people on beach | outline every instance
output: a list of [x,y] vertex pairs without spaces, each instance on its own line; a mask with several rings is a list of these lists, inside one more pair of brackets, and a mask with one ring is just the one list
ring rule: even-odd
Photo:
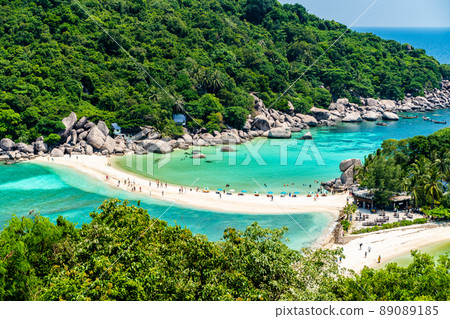
[[365,259],[367,256],[368,252],[366,250],[365,253]]
[[360,243],[359,246],[360,246],[360,250],[362,250],[363,243]]
[[379,255],[378,259],[378,263],[382,262],[381,261],[381,256]]

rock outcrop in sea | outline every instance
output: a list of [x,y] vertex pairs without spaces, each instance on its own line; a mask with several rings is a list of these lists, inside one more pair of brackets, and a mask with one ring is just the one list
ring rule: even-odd
[[342,173],[340,177],[330,181],[321,184],[325,189],[329,191],[336,190],[343,190],[349,188],[355,184],[355,180],[354,178],[358,168],[362,166],[361,160],[357,159],[348,159],[341,162],[339,168]]

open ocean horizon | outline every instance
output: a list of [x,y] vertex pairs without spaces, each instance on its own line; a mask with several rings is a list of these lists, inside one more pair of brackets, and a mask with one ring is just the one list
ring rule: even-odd
[[403,28],[373,27],[353,27],[352,30],[359,32],[370,32],[384,39],[397,41],[403,44],[406,43],[411,45],[416,49],[423,49],[430,55],[434,57],[442,64],[450,64],[450,28],[415,28],[407,27]]

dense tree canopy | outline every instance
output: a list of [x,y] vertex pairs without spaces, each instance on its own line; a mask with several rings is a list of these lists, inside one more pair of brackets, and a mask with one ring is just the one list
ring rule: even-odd
[[263,229],[256,222],[243,231],[231,228],[225,229],[222,240],[215,242],[208,241],[204,235],[194,234],[189,230],[151,217],[144,209],[114,200],[103,202],[97,211],[91,213],[92,221],[79,228],[60,216],[54,225],[46,218],[36,215],[26,218],[12,218],[0,235],[0,300],[374,300],[449,300],[450,258],[443,256],[438,264],[425,255],[417,254],[414,263],[405,269],[392,264],[385,270],[364,269],[360,277],[339,267],[337,261],[343,250],[292,250],[284,244],[285,229]]
[[[151,124],[170,135],[175,129],[170,116],[184,104],[195,108],[203,103],[204,94],[215,96],[222,106],[217,111],[199,107],[194,116],[205,123],[211,121],[210,130],[223,126],[214,113],[221,112],[224,123],[238,127],[243,125],[242,118],[252,111],[252,100],[247,93],[258,92],[266,103],[270,103],[307,69],[346,28],[337,22],[322,20],[310,14],[299,4],[283,6],[274,0],[182,0],[172,1],[144,0],[78,1],[149,73],[166,91],[170,97],[123,52],[85,13],[74,0],[0,0],[0,138],[7,136],[19,141],[28,141],[42,134],[46,136],[60,129],[55,122],[73,110],[80,116],[90,116],[94,120],[101,118],[108,123],[117,122],[124,127]],[[299,111],[307,111],[312,105],[324,107],[337,97],[347,97],[357,102],[357,97],[401,98],[405,93],[420,94],[426,89],[436,87],[443,77],[449,77],[448,65],[443,66],[419,49],[411,49],[394,41],[386,41],[372,34],[363,34],[349,31],[286,95]]]
[[[450,209],[450,197],[448,185],[450,178],[450,129],[446,128],[438,131],[428,136],[418,136],[401,140],[385,140],[380,149],[366,157],[364,165],[359,170],[357,176],[362,185],[374,190],[376,203],[385,204],[394,193],[405,190],[412,195],[416,207],[424,207],[433,208],[442,204],[443,210]],[[435,213],[440,216],[447,216],[445,213]]]

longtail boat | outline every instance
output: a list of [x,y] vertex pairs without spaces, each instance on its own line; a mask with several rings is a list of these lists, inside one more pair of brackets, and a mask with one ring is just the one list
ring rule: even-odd
[[447,122],[445,121],[439,121],[433,120],[434,123],[439,124],[447,124]]
[[400,118],[407,119],[416,119],[419,117],[417,116],[411,116],[399,115]]

